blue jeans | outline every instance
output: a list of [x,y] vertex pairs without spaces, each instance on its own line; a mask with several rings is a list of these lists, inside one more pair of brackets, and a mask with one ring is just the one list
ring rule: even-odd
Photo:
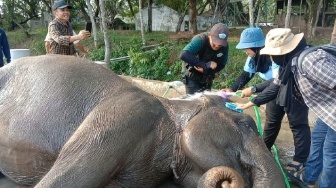
[[320,119],[318,119],[315,124],[312,133],[310,154],[306,166],[304,176],[304,181],[308,183],[313,184],[318,180],[320,173],[321,175],[318,184],[318,188],[331,188],[336,187],[336,131],[331,128]]

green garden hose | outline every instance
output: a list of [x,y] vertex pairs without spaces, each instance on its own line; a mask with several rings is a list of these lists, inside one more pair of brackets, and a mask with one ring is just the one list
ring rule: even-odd
[[[278,154],[278,150],[275,144],[272,146],[273,154],[274,152],[274,157],[277,163],[280,168],[285,180],[286,186],[288,188],[290,188],[291,187],[288,180],[287,176],[280,162],[279,156]],[[255,113],[257,122],[257,126],[259,134],[260,134],[262,138],[263,136],[263,132],[262,128],[260,115],[259,110],[257,106],[252,107],[254,108]],[[254,98],[251,95],[250,100]]]

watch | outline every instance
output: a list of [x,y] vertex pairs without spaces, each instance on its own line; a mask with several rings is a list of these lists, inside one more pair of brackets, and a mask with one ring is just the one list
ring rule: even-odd
[[256,93],[257,91],[257,89],[254,85],[251,89],[252,94],[253,93]]

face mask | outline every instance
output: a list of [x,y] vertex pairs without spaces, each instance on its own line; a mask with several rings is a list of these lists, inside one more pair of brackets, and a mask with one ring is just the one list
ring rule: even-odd
[[284,66],[285,60],[285,56],[281,55],[283,56],[275,56],[273,55],[271,59],[272,59],[272,63],[274,63],[280,66]]

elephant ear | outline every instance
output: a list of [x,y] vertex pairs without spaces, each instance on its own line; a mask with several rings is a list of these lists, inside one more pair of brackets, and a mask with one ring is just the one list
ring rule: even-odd
[[238,172],[231,168],[223,166],[217,166],[219,167],[214,167],[210,169],[205,173],[203,175],[200,179],[197,188],[215,188],[219,187],[226,188],[243,188],[245,187],[243,178],[242,177]]

